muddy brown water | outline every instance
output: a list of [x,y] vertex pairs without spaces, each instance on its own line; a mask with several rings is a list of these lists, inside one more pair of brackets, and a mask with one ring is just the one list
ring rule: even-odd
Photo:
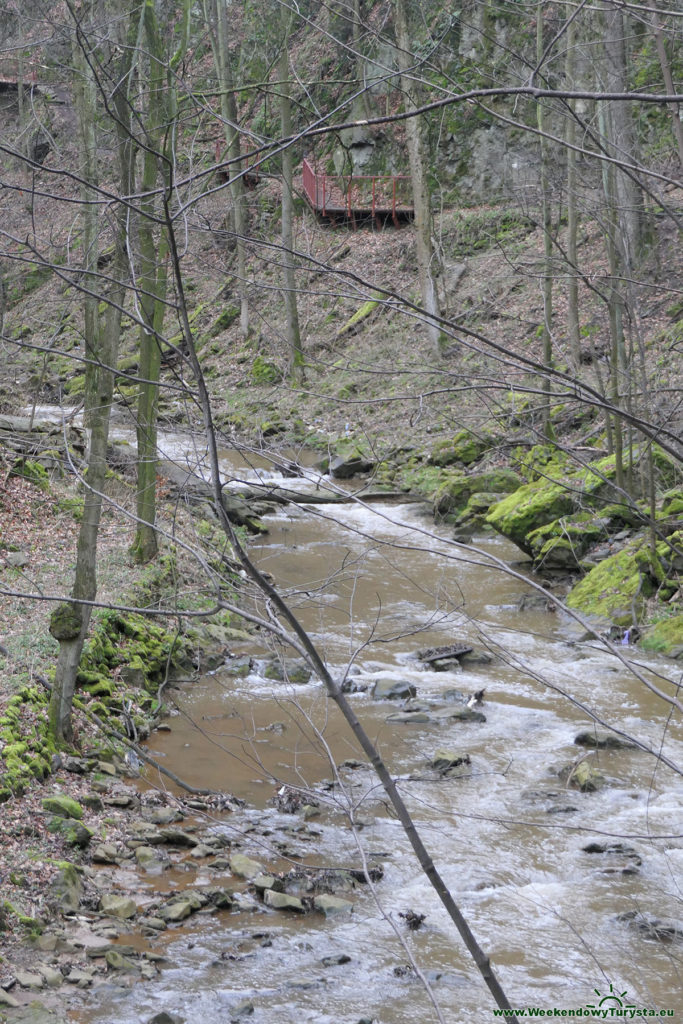
[[[360,692],[350,700],[391,768],[437,864],[494,965],[514,1006],[574,1010],[598,1003],[682,1011],[682,941],[656,942],[618,917],[631,911],[681,925],[683,791],[679,778],[640,749],[590,753],[609,783],[596,794],[567,789],[555,772],[584,753],[572,740],[591,721],[577,703],[680,763],[683,759],[681,724],[614,655],[594,643],[578,642],[579,628],[556,613],[517,611],[518,598],[529,589],[527,569],[516,567],[517,578],[501,570],[521,557],[516,548],[496,536],[477,537],[476,548],[452,546],[449,529],[435,526],[419,505],[371,506],[287,507],[268,518],[269,533],[252,544],[254,558],[283,588],[334,673],[343,674],[352,662],[358,682],[387,678],[413,681],[420,699],[436,701],[450,687],[471,693],[485,686],[485,723],[397,724],[386,721],[396,707]],[[319,682],[296,686],[265,680],[257,664],[245,679],[220,669],[175,694],[180,712],[150,742],[151,752],[190,783],[236,793],[249,802],[244,812],[216,817],[216,825],[244,851],[277,870],[299,863],[337,865],[383,864],[385,874],[372,893],[364,886],[353,891],[354,913],[344,918],[288,917],[245,898],[241,910],[194,918],[154,942],[169,960],[156,982],[133,986],[105,984],[69,1012],[80,1024],[141,1024],[163,1009],[208,1024],[230,1021],[232,1008],[249,998],[258,1024],[353,1024],[364,1017],[391,1024],[438,1019],[421,983],[401,968],[409,962],[404,941],[425,971],[447,1024],[491,1019],[492,1001],[421,871],[371,772],[366,767],[342,768],[333,787],[334,765],[362,755]],[[454,673],[427,670],[413,658],[415,650],[465,637],[494,660]],[[142,880],[150,895],[176,887],[232,882],[189,860],[169,873]],[[313,791],[322,813],[307,822],[273,809],[271,799],[283,782]],[[425,763],[439,747],[455,748],[472,759],[465,776],[442,781],[424,778]],[[681,672],[673,663],[623,648],[661,688],[671,693]],[[643,861],[634,873],[623,873],[636,862],[622,854],[586,853],[585,845],[626,843]],[[411,933],[399,915],[411,909],[427,915],[424,927]],[[265,657],[264,646],[240,644],[235,653]],[[250,458],[240,461],[239,475],[264,473]],[[346,953],[351,962],[325,968],[321,958]]]

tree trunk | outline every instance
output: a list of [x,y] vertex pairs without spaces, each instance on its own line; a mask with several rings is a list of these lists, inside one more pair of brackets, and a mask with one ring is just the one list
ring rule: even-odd
[[[537,101],[537,120],[540,136],[541,164],[540,182],[544,247],[543,270],[543,314],[542,335],[543,365],[549,371],[543,378],[542,386],[545,397],[542,416],[542,427],[545,437],[549,440],[554,440],[554,434],[551,421],[551,377],[553,350],[552,338],[553,322],[553,248],[552,225],[552,200],[550,182],[550,162],[549,143],[546,137],[546,123],[545,108],[542,101]],[[536,16],[537,65],[541,64],[544,52],[543,39],[544,13],[545,4],[538,4]]]
[[[49,709],[49,734],[58,747],[68,745],[73,742],[72,707],[79,665],[92,613],[91,605],[79,602],[94,602],[97,592],[96,556],[105,474],[110,413],[115,375],[108,367],[116,367],[126,268],[125,243],[127,208],[121,204],[118,213],[116,250],[104,322],[100,322],[97,276],[85,276],[86,286],[94,295],[85,295],[86,355],[92,362],[86,363],[85,410],[84,416],[90,435],[85,483],[84,510],[78,537],[75,577],[72,592],[73,601],[58,606],[51,616],[50,630],[60,643]],[[97,174],[95,125],[97,113],[95,82],[81,47],[79,34],[74,47],[75,66],[79,69],[80,86],[75,92],[83,154],[84,242],[85,270],[97,275],[97,206],[87,201],[93,198]],[[131,194],[132,159],[129,135],[127,131],[128,103],[117,103],[119,121],[117,127],[122,194]],[[130,56],[124,55],[119,83],[126,83],[126,69],[130,67]]]
[[136,428],[137,444],[137,528],[130,551],[134,561],[143,564],[152,560],[159,551],[155,526],[156,508],[157,430],[158,387],[161,358],[157,329],[162,329],[166,286],[164,245],[162,240],[158,259],[153,222],[155,203],[152,194],[158,180],[162,132],[169,130],[163,49],[153,5],[147,4],[144,16],[145,36],[149,59],[149,92],[142,179],[140,189],[138,226],[139,268],[136,274],[137,301],[142,324],[139,331],[139,387]]
[[[433,230],[432,226],[431,193],[428,177],[428,161],[424,122],[421,117],[412,117],[405,122],[408,154],[413,196],[417,265],[423,309],[426,316],[427,333],[435,356],[441,357],[441,330],[437,321],[439,309],[435,283],[435,257],[432,241]],[[420,107],[419,87],[408,73],[414,63],[406,4],[406,0],[395,0],[395,22],[399,69],[401,73],[401,87],[404,95],[406,111]]]
[[212,40],[216,70],[219,83],[221,111],[229,161],[230,189],[233,207],[237,261],[238,292],[240,299],[240,327],[242,335],[245,339],[249,332],[249,313],[247,289],[247,255],[246,251],[247,215],[244,181],[241,175],[241,151],[240,134],[237,126],[238,116],[230,57],[226,0],[215,0],[215,36]]
[[[282,205],[281,210],[282,228],[281,232],[286,322],[286,329],[289,353],[289,371],[295,381],[300,382],[304,379],[304,358],[301,344],[296,291],[295,264],[293,252],[293,161],[291,147],[287,145],[282,152]],[[282,136],[286,138],[292,134],[291,105],[289,79],[289,60],[288,43],[291,15],[287,7],[283,5],[281,9],[282,47],[280,57],[280,115]]]
[[[581,363],[578,285],[578,253],[577,244],[579,219],[577,205],[577,154],[574,148],[576,144],[576,121],[574,115],[575,104],[568,100],[569,110],[566,122],[565,138],[567,145],[566,153],[567,165],[567,255],[568,259],[567,312],[569,344],[574,373],[578,375]],[[575,76],[576,20],[571,18],[566,35],[566,52],[565,75],[567,87],[573,89]]]

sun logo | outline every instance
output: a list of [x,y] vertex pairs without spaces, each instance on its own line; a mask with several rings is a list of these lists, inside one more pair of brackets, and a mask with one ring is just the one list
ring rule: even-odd
[[590,1009],[597,1009],[609,1006],[620,1008],[626,1008],[630,1009],[635,1007],[635,1004],[624,1004],[623,999],[627,994],[627,989],[620,993],[615,992],[614,985],[610,984],[609,989],[609,993],[603,996],[599,989],[593,989],[599,999],[598,1004],[587,1003],[586,1007]]

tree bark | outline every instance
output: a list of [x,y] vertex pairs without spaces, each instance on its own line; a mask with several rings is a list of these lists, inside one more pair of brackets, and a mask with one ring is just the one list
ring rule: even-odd
[[[554,434],[551,421],[551,377],[553,350],[552,336],[553,326],[553,248],[552,225],[552,200],[550,182],[550,160],[549,143],[546,137],[546,111],[542,101],[537,101],[537,120],[540,136],[541,165],[540,182],[544,247],[543,270],[543,313],[542,336],[543,362],[548,372],[543,379],[542,386],[545,397],[542,415],[542,427],[545,437],[549,440],[554,440]],[[537,8],[536,17],[536,30],[537,64],[541,64],[544,52],[543,35],[545,4],[540,3]]]
[[[88,23],[87,14],[79,24],[74,47],[75,65],[79,71],[80,86],[76,91],[76,105],[83,152],[84,244],[85,285],[89,292],[84,299],[86,356],[93,361],[86,364],[85,409],[84,417],[90,436],[85,483],[84,510],[78,536],[76,566],[71,602],[58,606],[51,616],[50,630],[60,643],[49,709],[49,734],[57,746],[69,746],[73,740],[72,707],[79,665],[91,618],[91,606],[82,602],[94,602],[97,592],[96,555],[105,476],[109,421],[115,376],[109,368],[116,365],[121,322],[121,308],[124,301],[126,208],[121,206],[117,215],[118,234],[110,288],[105,296],[109,301],[102,324],[100,320],[97,270],[98,207],[91,202],[97,180],[96,126],[97,108],[95,83],[91,68],[83,53],[82,25]],[[129,134],[120,120],[117,126],[121,182],[123,194],[130,194],[132,163]],[[129,58],[124,54],[119,82],[126,82]],[[127,104],[119,106],[120,115],[126,116]]]
[[[296,289],[295,262],[293,252],[293,160],[291,147],[287,146],[282,150],[282,184],[281,229],[285,308],[286,314],[286,330],[289,354],[289,372],[296,383],[304,380],[304,359],[300,334]],[[291,104],[289,78],[289,58],[288,45],[291,17],[289,9],[283,4],[280,9],[281,17],[282,48],[280,55],[280,115],[282,136],[288,138],[292,133]]]
[[237,260],[237,281],[240,300],[240,326],[242,337],[247,338],[249,331],[249,313],[247,283],[247,255],[246,251],[247,215],[244,181],[241,175],[241,151],[240,134],[237,126],[238,114],[230,56],[226,0],[215,0],[215,35],[212,39],[216,70],[219,83],[221,112],[229,161],[230,189],[233,206]]
[[[428,176],[428,161],[424,122],[422,117],[412,117],[405,122],[407,146],[413,197],[417,266],[423,308],[426,315],[426,329],[435,357],[441,357],[441,329],[436,318],[440,315],[435,284],[435,256],[432,243],[433,225],[431,206],[431,192]],[[406,110],[416,109],[421,105],[418,85],[410,76],[409,71],[414,63],[406,4],[406,0],[395,0],[394,13],[399,68],[401,72],[401,87],[404,95]]]

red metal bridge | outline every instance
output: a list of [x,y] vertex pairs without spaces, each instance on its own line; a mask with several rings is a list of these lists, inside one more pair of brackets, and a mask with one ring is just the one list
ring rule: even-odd
[[354,176],[332,175],[316,172],[308,160],[303,160],[303,188],[307,201],[316,214],[331,222],[350,222],[354,228],[359,224],[371,220],[379,227],[384,226],[390,219],[397,226],[414,218],[410,178],[406,176]]

